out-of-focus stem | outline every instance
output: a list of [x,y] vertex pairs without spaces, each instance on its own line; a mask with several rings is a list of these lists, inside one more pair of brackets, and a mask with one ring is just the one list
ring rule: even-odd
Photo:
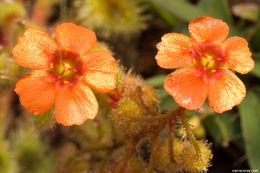
[[159,135],[158,133],[154,135],[152,139],[152,149],[149,161],[149,165],[147,171],[147,173],[152,173],[154,166],[154,157],[158,147],[158,141]]
[[174,129],[175,123],[174,124],[173,119],[169,119],[168,122],[168,143],[169,141],[168,145],[168,149],[169,157],[170,162],[174,164],[175,163],[177,162],[174,160],[173,153],[173,144],[174,146],[173,141],[174,135],[174,131],[175,127]]
[[137,140],[133,139],[129,145],[127,150],[123,157],[116,163],[115,168],[113,172],[114,173],[123,173],[124,171],[127,167],[127,163],[130,158],[134,153],[137,142]]

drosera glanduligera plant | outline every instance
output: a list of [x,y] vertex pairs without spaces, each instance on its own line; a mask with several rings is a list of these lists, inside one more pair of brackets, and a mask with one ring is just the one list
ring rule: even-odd
[[[55,117],[57,122],[66,126],[77,125],[85,126],[84,122],[89,119],[99,118],[98,111],[98,105],[105,108],[106,118],[111,120],[116,132],[116,136],[109,145],[103,145],[92,148],[82,148],[82,152],[97,152],[101,150],[107,151],[104,157],[108,158],[104,164],[104,170],[115,173],[141,171],[151,173],[155,170],[159,170],[167,172],[204,172],[208,169],[212,156],[210,145],[207,141],[197,139],[189,124],[186,109],[195,110],[201,107],[208,95],[210,105],[214,111],[221,113],[230,109],[241,102],[245,96],[246,90],[243,84],[228,68],[244,74],[252,70],[254,65],[247,43],[242,37],[232,37],[224,41],[228,34],[228,25],[221,20],[205,16],[191,20],[189,27],[191,38],[181,34],[173,33],[164,35],[161,42],[157,45],[158,51],[156,58],[158,65],[164,68],[174,68],[185,67],[175,71],[166,78],[164,85],[166,91],[170,94],[180,106],[166,113],[162,113],[159,103],[159,99],[154,88],[145,83],[140,76],[135,75],[130,72],[126,73],[109,53],[101,50],[91,51],[95,46],[96,38],[93,31],[71,23],[63,23],[56,27],[56,42],[41,29],[33,28],[27,29],[12,51],[15,61],[22,66],[36,69],[17,82],[15,90],[19,96],[22,105],[31,112],[38,114],[46,112],[55,104]],[[137,150],[141,145],[150,145],[150,156],[147,162]],[[180,126],[185,128],[186,136],[175,136]],[[117,159],[116,153],[120,147],[124,150]],[[134,158],[138,158],[135,164],[131,164]],[[95,95],[90,88],[97,91]],[[99,93],[107,93],[100,96]],[[164,138],[162,134],[168,134]],[[137,170],[137,166],[142,167]]]

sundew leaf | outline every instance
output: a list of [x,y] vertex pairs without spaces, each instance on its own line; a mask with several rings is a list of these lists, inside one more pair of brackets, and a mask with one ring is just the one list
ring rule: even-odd
[[200,1],[197,6],[206,11],[209,16],[217,18],[222,20],[228,23],[229,25],[233,23],[233,21],[231,13],[229,9],[228,3],[227,0],[200,0]]
[[49,109],[49,110],[44,113],[38,115],[34,115],[32,116],[33,118],[34,123],[38,129],[39,128],[41,130],[46,130],[53,127],[56,122],[55,120],[54,111],[54,105],[53,107]]
[[177,17],[178,17],[183,20],[187,22],[188,22],[194,18],[201,16],[207,15],[206,14],[206,12],[205,12],[201,9],[191,4],[184,0],[151,0],[153,3],[163,8],[171,13]]
[[215,116],[209,116],[205,119],[204,119],[203,123],[206,127],[209,133],[217,143],[225,147],[229,145],[230,142],[234,143],[236,146],[242,150],[244,149],[243,139],[242,137],[239,119],[228,112],[226,112],[220,115],[219,114]]
[[209,133],[217,143],[225,147],[227,147],[230,141],[230,137],[229,134],[228,129],[220,117],[208,116],[203,122],[203,123],[206,127]]
[[166,75],[156,75],[158,76],[154,76],[149,78],[145,80],[146,83],[154,87],[159,87],[163,85],[166,77]]
[[258,57],[257,56],[254,60],[255,62],[255,66],[251,73],[260,78],[260,58]]
[[238,4],[233,6],[232,9],[232,11],[235,15],[245,19],[249,20],[253,22],[257,22],[259,10],[259,5],[258,7],[257,3],[241,3],[243,4]]
[[166,111],[166,112],[176,107],[177,105],[177,104],[174,100],[172,96],[167,93],[163,87],[162,85],[161,87],[157,89],[157,91],[160,101],[161,99],[160,105],[161,111]]
[[251,169],[260,169],[260,146],[259,148],[260,140],[260,134],[259,136],[260,128],[260,100],[257,94],[254,90],[249,90],[246,97],[243,102],[239,105],[239,110],[241,117],[241,124],[246,151]]
[[250,44],[250,48],[253,49],[254,52],[259,52],[260,50],[260,23],[257,23],[254,27],[250,28],[250,32],[248,32],[252,35],[251,37]]
[[151,7],[163,20],[171,26],[173,27],[176,23],[176,20],[169,12],[162,9],[160,9],[162,8],[158,6],[153,4],[152,6],[151,4]]

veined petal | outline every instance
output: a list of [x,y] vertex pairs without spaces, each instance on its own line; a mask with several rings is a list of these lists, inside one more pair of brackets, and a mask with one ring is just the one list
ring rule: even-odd
[[207,96],[208,90],[208,82],[204,80],[202,75],[199,70],[196,69],[192,67],[188,67],[180,69],[179,69],[172,73],[167,76],[164,85],[165,90],[171,95],[172,95],[176,102],[181,106],[187,109],[194,110],[199,109],[203,104]]
[[50,60],[50,58],[54,55],[56,50],[57,50],[57,46],[54,40],[42,30],[35,28],[30,28],[25,31],[25,32],[22,37],[20,37],[18,42],[16,46],[12,49],[12,53],[17,64],[18,64],[25,67],[32,68],[40,69],[43,68],[48,68]]
[[190,50],[192,46],[192,41],[189,37],[182,34],[174,33],[168,33],[170,34],[166,34],[162,37],[162,41],[158,44],[157,45],[158,52],[155,58],[157,62],[160,67],[169,69],[176,68],[188,65],[192,63],[191,51]]
[[58,25],[56,28],[56,38],[58,45],[60,49],[64,49],[72,51],[76,53],[84,55],[85,54],[91,49],[95,46],[96,42],[96,36],[94,32],[86,28],[76,25],[72,23],[65,23]]
[[207,16],[202,16],[191,20],[191,21],[189,25],[189,30],[191,37],[195,39],[196,41],[201,42],[207,41],[219,43],[225,40],[225,39],[228,35],[229,31],[229,28],[227,24],[221,20]]
[[242,74],[245,74],[251,71],[254,67],[254,62],[252,58],[251,59],[252,54],[249,49],[247,41],[243,38],[239,37],[232,37],[223,42],[223,47],[226,53],[227,59],[227,63],[228,67]]
[[51,108],[55,101],[55,88],[54,81],[48,71],[44,70],[34,70],[36,71],[31,71],[28,75],[18,81],[16,85],[15,92],[19,95],[21,104],[31,112],[35,114],[43,113]]
[[241,102],[244,98],[246,94],[246,89],[242,81],[232,72],[228,70],[223,69],[217,73],[212,75],[209,82],[209,103],[211,107],[215,112],[220,113],[224,112],[225,111],[230,110],[235,106],[241,103]]
[[84,67],[86,71],[85,70],[84,77],[84,81],[92,88],[100,92],[108,92],[115,88],[116,87],[115,70],[115,60],[108,52],[104,51],[95,51],[91,53],[86,55],[86,57],[84,57]]
[[55,106],[55,117],[57,122],[62,124],[66,126],[76,125],[80,125],[84,123],[87,119],[94,119],[98,112],[98,104],[94,95],[90,88],[86,86],[83,82],[78,82],[75,86],[69,87],[64,86],[59,89],[57,95]]

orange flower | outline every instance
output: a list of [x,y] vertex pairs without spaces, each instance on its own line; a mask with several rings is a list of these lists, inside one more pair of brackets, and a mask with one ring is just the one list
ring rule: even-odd
[[246,40],[240,37],[232,37],[225,40],[229,32],[227,24],[220,20],[206,16],[202,16],[192,20],[189,25],[189,30],[191,38],[181,34],[175,33],[169,33],[164,35],[161,42],[157,45],[158,51],[157,55],[155,57],[159,66],[167,69],[183,67],[168,75],[165,81],[164,86],[165,90],[171,95],[179,105],[187,109],[194,110],[201,107],[208,96],[209,103],[212,109],[219,113],[232,109],[236,105],[240,104],[246,94],[246,90],[244,85],[240,79],[231,71],[227,70],[229,68],[242,74],[246,74],[254,68],[254,62],[251,58],[251,54]]
[[95,51],[90,53],[90,50],[95,46],[96,40],[95,32],[71,23],[64,23],[56,27],[56,37],[57,43],[42,30],[35,28],[28,29],[19,40],[17,45],[12,50],[15,60],[18,64],[25,67],[38,69],[31,72],[26,76],[17,82],[15,90],[20,97],[21,104],[27,108],[31,112],[35,114],[43,113],[51,108],[55,103],[55,117],[57,122],[67,126],[84,123],[88,118],[93,119],[97,115],[98,109],[98,104],[94,95],[90,88],[103,93],[108,92],[115,88],[115,59],[108,53],[104,51]]

